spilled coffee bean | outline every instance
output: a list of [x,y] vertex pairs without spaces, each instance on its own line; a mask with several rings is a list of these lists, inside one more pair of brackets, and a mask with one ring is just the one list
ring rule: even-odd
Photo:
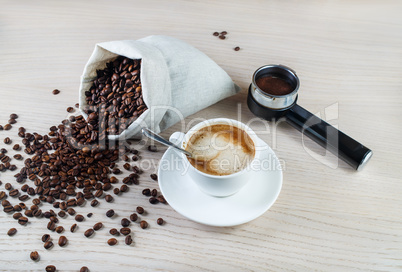
[[40,258],[39,253],[36,251],[34,251],[30,253],[30,256],[31,260],[36,261],[38,261]]
[[113,246],[117,244],[117,239],[113,238],[111,238],[107,241],[108,245]]

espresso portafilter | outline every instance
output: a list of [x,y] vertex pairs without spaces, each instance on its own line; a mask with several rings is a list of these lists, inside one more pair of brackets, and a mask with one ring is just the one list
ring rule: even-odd
[[[283,118],[292,126],[332,153],[336,155],[356,170],[361,170],[367,163],[373,154],[371,150],[326,122],[316,116],[307,110],[297,104],[298,93],[300,82],[298,77],[294,71],[288,67],[281,65],[266,65],[256,70],[252,78],[252,82],[249,88],[247,102],[250,111],[257,116],[270,121],[274,121]],[[262,90],[256,83],[261,77],[271,77],[280,79],[290,84],[292,91],[283,95],[274,95]]]

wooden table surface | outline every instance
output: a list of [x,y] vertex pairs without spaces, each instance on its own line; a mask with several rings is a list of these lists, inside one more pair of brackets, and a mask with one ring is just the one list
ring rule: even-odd
[[[166,205],[151,206],[141,194],[143,187],[157,188],[157,184],[148,177],[154,172],[165,148],[153,154],[141,150],[143,156],[157,163],[142,175],[139,186],[131,186],[129,192],[109,203],[103,202],[96,209],[87,205],[76,210],[85,215],[91,211],[94,215],[80,224],[77,233],[64,232],[70,242],[64,249],[56,245],[50,250],[44,250],[40,237],[47,231],[45,219],[30,219],[31,223],[24,227],[17,224],[11,215],[0,211],[0,271],[43,271],[47,265],[53,264],[61,271],[77,271],[84,265],[92,271],[334,271],[402,271],[402,265],[402,165],[400,137],[402,133],[402,3],[397,1],[118,1],[0,1],[0,124],[6,124],[10,113],[19,114],[18,123],[10,131],[0,131],[1,147],[6,147],[2,140],[8,136],[16,143],[20,141],[16,129],[23,125],[30,132],[47,133],[49,127],[60,123],[67,115],[66,108],[78,102],[79,79],[96,43],[106,41],[131,39],[135,40],[153,34],[162,34],[182,39],[205,53],[224,69],[241,88],[241,92],[187,118],[187,124],[194,118],[228,117],[247,122],[255,118],[246,105],[246,93],[253,71],[265,64],[284,64],[296,70],[301,81],[299,104],[315,113],[319,113],[343,131],[373,150],[374,156],[363,171],[357,173],[342,162],[329,167],[320,159],[314,158],[311,153],[323,155],[323,151],[287,124],[281,123],[274,129],[271,123],[257,119],[251,126],[273,149],[284,164],[284,177],[282,190],[275,204],[259,218],[240,226],[219,228],[202,225],[188,220]],[[144,231],[134,224],[134,246],[127,247],[120,236],[118,246],[111,247],[106,244],[109,229],[118,226],[121,218],[130,214],[140,204],[150,211],[145,217],[152,226]],[[91,239],[84,238],[83,232],[100,220],[106,226]],[[8,181],[16,188],[20,188],[11,171],[0,173],[3,186]],[[104,213],[112,207],[119,214],[117,219],[108,219]],[[228,31],[226,41],[212,36],[213,31]],[[41,260],[37,263],[30,260],[29,253],[35,250],[39,252]],[[74,220],[71,216],[61,220],[60,224],[69,229]],[[166,137],[180,128],[178,124],[161,133]],[[7,236],[7,230],[15,226],[19,232],[13,237]],[[154,222],[160,216],[167,221],[163,227]],[[62,90],[58,96],[51,95],[54,88]],[[51,233],[56,243],[60,234]],[[41,205],[42,210],[50,209],[50,205]],[[232,49],[237,46],[242,49],[237,52]],[[14,161],[20,169],[22,162]],[[11,155],[16,153],[8,146]],[[16,204],[16,199],[7,198]]]

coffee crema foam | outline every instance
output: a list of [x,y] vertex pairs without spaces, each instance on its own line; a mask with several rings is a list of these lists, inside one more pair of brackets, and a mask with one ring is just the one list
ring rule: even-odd
[[253,142],[249,135],[243,130],[235,126],[224,124],[214,124],[216,125],[207,126],[199,130],[192,135],[187,143],[186,150],[192,154],[193,158],[188,158],[190,163],[198,170],[211,175],[229,175],[241,171],[254,159],[255,151],[255,147]]

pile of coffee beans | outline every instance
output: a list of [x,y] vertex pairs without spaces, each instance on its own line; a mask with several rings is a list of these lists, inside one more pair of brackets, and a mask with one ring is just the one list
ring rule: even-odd
[[101,133],[111,134],[112,135],[119,134],[124,130],[146,110],[147,108],[143,100],[140,76],[141,64],[141,60],[137,59],[133,60],[122,56],[120,56],[113,61],[107,63],[105,69],[97,71],[97,77],[93,82],[93,84],[89,90],[85,92],[88,107],[84,110],[92,120],[99,119],[101,126]]
[[[14,176],[19,188],[15,188],[8,182],[4,185],[5,191],[0,191],[0,198],[3,211],[10,214],[21,226],[30,223],[29,218],[48,219],[47,230],[60,234],[69,228],[71,233],[77,232],[79,222],[85,221],[85,217],[75,210],[89,202],[94,209],[101,201],[112,202],[117,197],[128,191],[130,185],[138,185],[142,171],[138,166],[130,164],[130,156],[134,162],[140,159],[139,151],[121,143],[107,140],[107,135],[120,133],[124,129],[147,109],[142,97],[140,77],[141,60],[133,60],[123,57],[118,58],[106,64],[106,68],[97,72],[97,76],[86,96],[88,106],[85,110],[88,116],[86,120],[82,115],[72,115],[57,125],[50,127],[48,134],[30,133],[23,127],[18,128],[18,135],[21,139],[21,143],[15,143],[12,147],[16,152],[23,150],[27,157],[23,162],[23,166]],[[121,229],[111,228],[108,233],[115,236],[124,235],[124,245],[133,245],[132,232],[132,224],[136,221],[139,229],[146,229],[149,225],[147,221],[139,219],[138,213],[142,216],[146,215],[145,208],[138,206],[134,212],[120,219]],[[16,154],[12,157],[8,156],[6,147],[0,150],[0,171],[14,171],[18,167],[11,163],[12,159],[23,161],[23,154]],[[166,203],[164,197],[155,189],[147,188],[141,194],[149,198],[151,204]],[[89,238],[104,227],[103,222],[98,222],[91,228],[84,231],[84,236]],[[45,233],[41,238],[45,250],[51,250],[54,246],[50,234]],[[67,228],[59,225],[59,218],[65,218],[72,215],[77,223]],[[9,130],[16,123],[17,115],[12,113],[8,125],[0,126],[0,130]],[[119,160],[125,161],[123,168],[130,173],[124,178],[116,177],[122,173],[117,164]],[[57,244],[61,247],[68,247],[68,238],[63,235],[58,238]],[[111,238],[105,242],[113,247],[119,243],[116,238]],[[30,253],[31,260],[39,261],[39,255],[36,250]],[[112,219],[118,217],[112,209],[105,214]],[[13,204],[7,200],[7,195],[18,200],[20,204]],[[13,237],[17,232],[17,228],[11,228],[7,234]],[[56,209],[42,210],[43,202]],[[157,147],[152,145],[147,148],[149,152],[157,152]],[[9,145],[13,141],[7,136],[3,143]],[[45,271],[54,271],[56,267],[49,265]],[[159,217],[156,223],[161,226],[165,221]],[[71,114],[75,111],[74,107],[68,107],[67,111]],[[150,178],[157,181],[157,174],[151,174]],[[32,200],[32,205],[24,204],[28,199]],[[120,179],[123,183],[120,188],[116,187]],[[55,89],[52,94],[60,94],[59,90]],[[86,214],[88,218],[92,216],[93,212]],[[89,271],[84,266],[81,271]],[[109,193],[113,191],[114,197]],[[76,103],[75,108],[80,107]]]

